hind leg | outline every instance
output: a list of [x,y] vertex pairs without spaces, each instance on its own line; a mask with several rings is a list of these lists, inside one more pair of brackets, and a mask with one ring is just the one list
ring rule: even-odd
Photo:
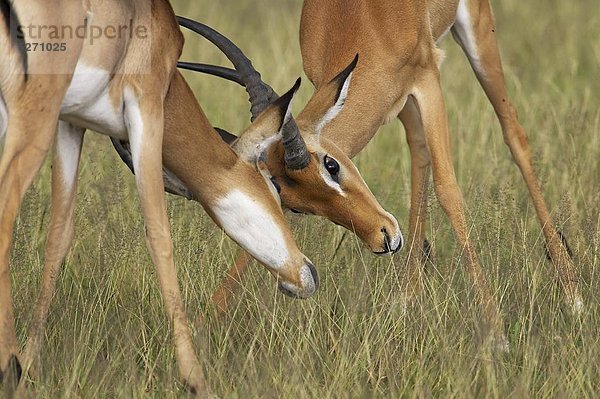
[[[11,380],[20,378],[20,367],[18,359],[18,347],[15,333],[9,267],[9,257],[12,240],[12,231],[14,222],[24,195],[38,171],[49,149],[55,134],[59,108],[60,104],[49,101],[44,107],[32,109],[26,107],[18,108],[16,103],[12,109],[10,102],[8,106],[9,123],[4,150],[0,164],[0,372],[6,377],[7,370],[12,372]],[[56,98],[62,98],[67,83],[66,78],[60,86],[56,86]],[[30,95],[36,96],[37,93],[26,93],[20,97],[26,99]],[[53,77],[54,83],[58,83],[59,78]],[[35,85],[32,78],[29,85]],[[35,80],[45,79],[41,77]]]
[[223,317],[228,312],[233,297],[240,286],[241,280],[247,268],[254,258],[247,252],[243,250],[240,250],[236,258],[234,265],[231,266],[226,275],[217,289],[212,295],[211,300],[219,317]]
[[488,0],[462,0],[452,32],[455,39],[464,50],[480,83],[493,106],[501,125],[505,141],[511,152],[514,161],[519,168],[526,184],[544,235],[549,255],[557,270],[568,301],[575,313],[579,313],[583,305],[578,286],[578,273],[560,234],[554,225],[544,198],[540,183],[533,168],[531,151],[525,131],[519,122],[515,108],[508,99],[502,66],[496,39],[494,21],[491,7]]
[[31,374],[31,368],[35,369],[40,350],[43,333],[51,301],[55,291],[56,281],[60,273],[62,264],[71,244],[73,233],[73,221],[78,168],[85,129],[79,128],[62,121],[59,124],[58,132],[54,148],[52,175],[52,198],[51,219],[46,241],[45,254],[45,262],[40,292],[32,318],[23,357],[25,370]]
[[490,327],[491,337],[495,338],[495,344],[502,349],[507,349],[507,343],[503,330],[503,322],[500,312],[469,236],[469,229],[466,221],[462,196],[455,174],[451,158],[450,141],[446,111],[441,89],[439,71],[431,70],[423,75],[414,94],[421,116],[428,147],[431,155],[434,186],[435,192],[440,204],[451,223],[458,241],[462,249],[462,259],[470,276],[474,290],[483,309],[485,320]]

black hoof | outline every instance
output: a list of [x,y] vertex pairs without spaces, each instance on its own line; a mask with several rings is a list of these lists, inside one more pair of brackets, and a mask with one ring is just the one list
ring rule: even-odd
[[427,265],[428,262],[432,261],[433,256],[432,251],[432,247],[430,243],[426,238],[423,243],[422,254],[422,261],[423,265]]
[[15,355],[12,355],[9,360],[7,368],[3,373],[0,369],[0,383],[10,384],[13,387],[17,387],[22,377],[22,368],[20,363],[18,359]]
[[[573,253],[570,247],[566,238],[561,231],[558,231],[558,234],[565,248],[567,253],[572,260],[573,257]],[[553,261],[552,257],[548,249],[547,245],[545,245],[546,258],[550,261]]]

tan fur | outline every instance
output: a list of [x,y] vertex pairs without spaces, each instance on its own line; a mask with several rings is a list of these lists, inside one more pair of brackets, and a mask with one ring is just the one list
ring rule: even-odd
[[[343,151],[351,157],[358,153],[371,139],[398,99],[409,96],[410,100],[399,115],[406,129],[412,160],[412,191],[409,240],[419,248],[422,242],[425,204],[430,165],[432,166],[435,192],[454,229],[465,254],[464,258],[480,300],[496,324],[500,326],[500,318],[478,259],[471,246],[464,216],[462,200],[451,163],[447,119],[439,81],[437,50],[434,41],[450,29],[460,42],[460,29],[466,26],[473,32],[476,54],[469,53],[470,49],[463,46],[470,60],[478,60],[479,69],[473,64],[477,76],[496,111],[507,143],[522,173],[534,203],[550,253],[558,271],[568,300],[576,310],[582,305],[577,284],[577,273],[554,227],[531,163],[531,154],[525,133],[507,96],[501,63],[496,42],[494,20],[488,0],[465,0],[470,17],[468,21],[456,21],[459,2],[435,0],[426,1],[306,0],[303,9],[300,36],[305,71],[316,87],[315,100],[325,88],[324,83],[333,77],[356,52],[360,54],[360,61],[353,78],[354,89],[347,100],[347,110],[324,130],[324,135],[337,143]],[[413,262],[409,286],[415,286],[417,264]],[[420,251],[411,250],[419,255],[410,258],[421,259]]]

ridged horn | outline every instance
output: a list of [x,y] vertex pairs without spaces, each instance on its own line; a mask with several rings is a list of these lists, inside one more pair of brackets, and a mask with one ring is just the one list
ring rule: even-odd
[[306,168],[310,162],[310,155],[295,120],[292,118],[283,126],[282,133],[282,140],[285,152],[284,160],[287,167],[292,170],[300,170]]
[[197,33],[207,39],[220,49],[232,63],[238,75],[235,75],[223,68],[196,64],[196,68],[190,68],[195,65],[191,63],[178,64],[182,67],[208,73],[216,74],[225,78],[236,81],[244,86],[249,96],[251,106],[252,122],[278,97],[271,87],[262,81],[260,73],[254,68],[251,62],[243,53],[240,49],[227,38],[213,29],[199,22],[184,17],[178,16],[177,19],[180,25]]
[[[284,116],[284,124],[281,130],[282,134],[282,143],[285,151],[284,160],[287,168],[294,170],[300,170],[306,168],[310,162],[310,156],[305,142],[293,117]],[[284,107],[283,111],[291,112],[290,110],[292,99],[299,88],[302,80],[299,78],[291,89],[278,100]]]

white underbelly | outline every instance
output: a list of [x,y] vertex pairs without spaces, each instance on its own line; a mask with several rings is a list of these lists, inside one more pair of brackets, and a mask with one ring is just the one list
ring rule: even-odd
[[72,80],[61,107],[60,119],[78,126],[120,139],[127,139],[127,131],[124,119],[122,99],[118,101],[121,103],[115,105],[109,94],[111,75],[107,71],[78,64]]

